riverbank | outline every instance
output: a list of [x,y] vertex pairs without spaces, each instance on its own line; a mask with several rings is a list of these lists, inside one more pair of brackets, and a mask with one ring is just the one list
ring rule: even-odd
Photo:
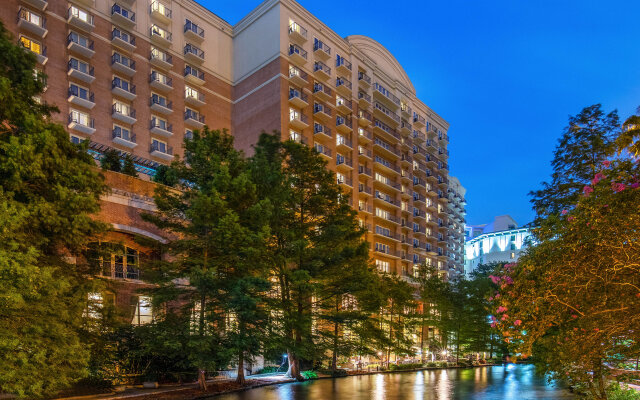
[[[168,385],[155,389],[147,389],[140,387],[127,388],[124,392],[115,392],[84,396],[62,397],[55,400],[115,400],[119,399],[136,400],[198,400],[220,395],[245,391],[263,387],[297,382],[293,379],[287,378],[282,375],[272,375],[267,376],[255,375],[247,377],[246,385],[239,385],[233,380],[211,380],[207,382],[208,390],[204,391],[200,390],[197,384]],[[314,380],[334,379],[368,375],[385,374],[394,374],[411,372],[456,369],[468,369],[495,366],[499,364],[484,364],[486,365],[468,366],[436,367],[425,367],[405,370],[363,371],[349,371],[346,376],[336,377],[319,374]]]

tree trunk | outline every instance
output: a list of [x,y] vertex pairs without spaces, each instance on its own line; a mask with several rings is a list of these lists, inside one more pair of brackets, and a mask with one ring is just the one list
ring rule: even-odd
[[424,364],[425,362],[424,340],[424,332],[425,326],[424,322],[425,318],[425,308],[424,304],[422,309],[421,328],[420,344],[421,358],[421,364]]
[[459,362],[460,346],[460,325],[458,322],[457,326],[456,337],[456,364],[457,366]]
[[245,381],[244,368],[244,353],[243,351],[239,351],[238,358],[237,375],[236,382],[241,385],[243,385],[247,382]]
[[[338,341],[339,325],[336,319],[334,322],[333,349],[332,350],[332,359],[331,370],[334,375],[337,368]],[[336,318],[337,320],[337,315],[339,311],[339,297],[336,297],[335,312],[336,310]]]
[[207,390],[206,377],[206,375],[205,370],[199,369],[198,372],[198,382],[200,390],[205,391]]
[[299,360],[297,356],[288,350],[287,352],[288,360],[288,370],[286,374],[286,377],[295,379],[299,381],[304,381],[300,373]]

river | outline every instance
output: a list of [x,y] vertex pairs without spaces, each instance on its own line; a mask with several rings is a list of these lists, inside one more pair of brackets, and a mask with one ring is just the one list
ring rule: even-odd
[[238,393],[216,396],[210,400],[424,400],[521,400],[544,399],[572,399],[577,398],[566,390],[546,382],[545,378],[536,374],[533,365],[509,365],[468,369],[452,369],[356,376],[336,379],[325,379],[263,387]]

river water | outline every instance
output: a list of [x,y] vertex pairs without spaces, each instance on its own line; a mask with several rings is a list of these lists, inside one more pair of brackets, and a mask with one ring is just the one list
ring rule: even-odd
[[451,369],[357,376],[337,379],[326,379],[264,387],[243,392],[212,397],[212,400],[396,400],[508,400],[555,399],[576,399],[570,392],[547,382],[545,378],[536,374],[533,365],[510,365],[467,369]]

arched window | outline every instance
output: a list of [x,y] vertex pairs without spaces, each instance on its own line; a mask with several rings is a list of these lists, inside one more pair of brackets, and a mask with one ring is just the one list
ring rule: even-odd
[[119,244],[107,242],[97,242],[91,244],[92,250],[92,262],[96,263],[102,276],[117,279],[127,279],[140,280],[140,275],[139,267],[140,263],[140,256],[139,251],[127,246]]

